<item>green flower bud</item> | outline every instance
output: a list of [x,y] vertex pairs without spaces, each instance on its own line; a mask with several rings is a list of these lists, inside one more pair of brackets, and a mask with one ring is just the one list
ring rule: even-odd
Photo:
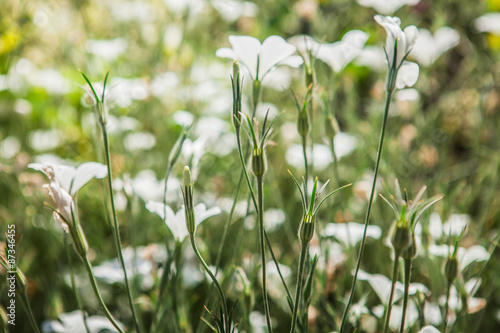
[[259,100],[261,92],[261,82],[257,80],[254,80],[253,85],[253,89],[252,96],[254,105],[255,104],[257,104]]
[[409,261],[413,260],[416,256],[417,252],[417,249],[415,235],[414,233],[411,233],[411,239],[410,244],[407,248],[407,249],[403,251],[402,256],[403,259]]
[[403,251],[409,247],[411,243],[411,232],[409,227],[406,223],[402,223],[398,222],[394,228],[391,239],[391,242],[396,253],[396,254],[401,255]]
[[184,182],[182,191],[183,195],[186,225],[187,229],[190,234],[194,234],[196,225],[195,222],[194,210],[193,199],[193,190],[191,174],[189,167],[185,166],[183,174],[183,182]]
[[457,277],[458,271],[458,260],[455,258],[448,258],[445,264],[444,270],[446,279],[450,283],[452,283],[455,278]]
[[233,118],[232,120],[234,128],[237,129],[241,126],[241,116],[240,112],[242,108],[241,106],[242,102],[241,90],[240,71],[239,64],[236,59],[233,63],[232,83],[233,93]]
[[325,119],[325,136],[330,139],[330,140],[334,138],[335,136],[339,131],[339,127],[337,122],[335,118],[330,114],[328,114]]
[[251,169],[253,173],[256,177],[262,177],[265,173],[267,169],[267,163],[265,155],[265,150],[257,147],[253,148],[251,162]]
[[298,132],[301,137],[305,137],[309,134],[310,128],[309,118],[307,112],[302,110],[299,114],[297,124],[297,128]]
[[88,243],[85,236],[84,232],[80,224],[76,224],[74,230],[74,232],[72,233],[74,245],[76,252],[83,258],[87,255],[88,251]]
[[313,237],[314,233],[315,223],[315,215],[307,214],[305,215],[304,215],[299,228],[299,239],[302,244],[306,244],[310,242]]

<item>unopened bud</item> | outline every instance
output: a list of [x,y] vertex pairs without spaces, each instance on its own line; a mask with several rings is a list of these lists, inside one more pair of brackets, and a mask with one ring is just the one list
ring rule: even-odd
[[265,155],[265,151],[264,148],[254,147],[252,153],[252,164],[251,162],[252,169],[251,169],[253,173],[256,177],[262,177],[265,173],[267,169],[267,163]]
[[416,256],[417,252],[417,249],[415,235],[414,233],[411,233],[411,236],[410,245],[403,251],[402,256],[403,259],[409,261],[413,260]]
[[307,112],[303,111],[301,111],[298,116],[297,127],[298,132],[301,137],[306,137],[309,133],[310,127],[309,118]]
[[315,223],[315,215],[307,214],[303,217],[301,224],[299,228],[299,239],[302,244],[306,244],[310,242],[313,237],[314,233]]
[[183,193],[184,205],[186,224],[187,229],[190,234],[194,234],[196,225],[195,221],[193,201],[193,190],[191,174],[189,167],[185,166],[183,174],[183,183],[184,181],[182,192]]
[[339,127],[337,122],[335,118],[329,114],[325,119],[325,136],[330,139],[333,139],[335,136],[339,131]]
[[234,126],[237,130],[241,125],[241,115],[240,113],[242,108],[241,105],[242,101],[241,90],[240,71],[239,64],[236,59],[233,63],[232,83],[233,95],[233,117],[232,121]]
[[260,97],[261,89],[261,82],[257,80],[254,80],[253,85],[253,89],[252,96],[254,105],[258,103]]
[[396,254],[401,255],[403,251],[407,249],[410,245],[411,241],[411,234],[409,226],[404,223],[400,223],[398,222],[394,228],[393,233],[391,238],[391,242],[396,253]]
[[457,277],[458,271],[458,260],[455,258],[448,258],[445,264],[444,270],[446,279],[450,283],[452,283],[455,278]]

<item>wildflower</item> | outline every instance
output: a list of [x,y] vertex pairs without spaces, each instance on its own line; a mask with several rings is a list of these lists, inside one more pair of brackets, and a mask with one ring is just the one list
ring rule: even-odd
[[348,64],[358,56],[361,52],[363,47],[368,39],[368,35],[364,32],[359,30],[352,30],[343,35],[342,40],[329,44],[322,44],[318,51],[317,57],[329,65],[335,73],[341,72],[345,67]]
[[[346,246],[350,246],[352,247],[358,244],[363,238],[364,226],[365,225],[353,222],[347,223],[328,223],[325,227],[322,232],[322,236],[327,237],[334,237],[340,242]],[[366,236],[375,239],[379,239],[382,232],[380,227],[376,226],[368,226],[366,233]]]
[[389,15],[387,14],[392,14],[397,10],[404,5],[414,6],[420,2],[420,0],[357,0],[358,4],[365,7],[371,7],[375,9],[378,13]]
[[[392,91],[396,88],[401,89],[406,86],[410,87],[415,84],[418,78],[419,69],[417,64],[405,61],[406,57],[413,47],[418,34],[418,29],[414,25],[406,27],[403,32],[400,26],[401,22],[399,18],[395,17],[376,15],[374,20],[383,27],[387,33],[386,45],[385,49],[389,70],[387,78],[386,87],[387,91]],[[400,75],[398,76],[398,71]]]
[[240,36],[230,35],[228,38],[232,48],[221,48],[217,50],[216,55],[222,58],[236,59],[246,68],[253,82],[254,81],[261,82],[269,72],[279,65],[287,65],[296,68],[302,64],[302,58],[293,54],[297,51],[294,46],[286,42],[282,37],[273,35],[266,38],[262,44],[256,38],[248,36]]
[[[183,206],[180,210],[175,213],[173,211],[167,204],[166,208],[162,202],[150,201],[146,204],[146,208],[151,212],[156,214],[165,221],[166,225],[171,232],[177,242],[182,243],[189,234],[186,224],[185,207]],[[217,206],[207,210],[204,204],[201,203],[193,207],[195,219],[195,227],[196,227],[207,219],[221,213],[221,209]],[[165,211],[167,216],[164,215]]]
[[74,195],[93,178],[101,179],[107,176],[107,169],[105,165],[95,162],[87,162],[76,167],[64,165],[34,163],[28,164],[29,168],[45,173],[50,181],[52,178],[56,180],[62,189],[69,193],[69,195]]
[[418,29],[419,33],[414,46],[410,53],[410,56],[416,59],[421,65],[428,66],[435,62],[441,55],[458,44],[460,40],[460,35],[456,30],[449,27],[443,27],[439,29],[432,35],[430,31],[426,29]]
[[478,32],[485,32],[492,33],[492,34],[500,36],[500,13],[496,12],[491,12],[485,14],[478,18],[474,21],[474,26]]

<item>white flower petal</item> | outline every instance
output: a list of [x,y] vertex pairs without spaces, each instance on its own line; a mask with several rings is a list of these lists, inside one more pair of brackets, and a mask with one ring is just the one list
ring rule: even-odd
[[88,162],[84,163],[77,167],[72,182],[70,189],[70,194],[73,195],[77,192],[93,178],[101,179],[107,176],[108,171],[106,166],[100,163],[94,162]]
[[487,32],[492,33],[498,35],[500,35],[500,13],[496,12],[490,12],[492,13],[487,13],[478,18],[474,21],[474,25],[476,29],[480,32]]
[[474,262],[486,261],[489,259],[490,255],[488,251],[482,246],[478,245],[474,245],[466,249],[465,253],[461,256],[460,261],[460,266],[464,269],[469,265]]
[[441,219],[438,213],[435,212],[431,214],[429,221],[429,232],[433,239],[437,240],[440,239],[443,233],[443,228],[442,224]]
[[[364,224],[361,224],[353,222],[347,223],[328,223],[324,229],[321,235],[328,237],[332,236],[345,245],[355,246],[363,237],[364,228]],[[366,236],[371,238],[378,239],[381,237],[381,231],[380,227],[372,225],[368,225]]]
[[318,51],[317,57],[332,67],[333,70],[338,73],[344,69],[346,65],[354,59],[360,54],[362,49],[368,38],[367,34],[359,30],[353,30],[348,32],[343,36],[342,40],[331,44],[322,44]]
[[[433,326],[429,325],[428,325],[424,327],[417,333],[442,333],[438,329]],[[439,312],[439,309],[438,310]]]
[[452,214],[443,226],[443,232],[445,235],[449,235],[456,236],[460,235],[464,228],[468,225],[470,221],[470,217],[466,214]]
[[382,14],[392,14],[401,7],[405,5],[413,6],[419,3],[421,0],[357,0],[357,3],[361,5],[361,6],[374,8],[378,12]]
[[217,215],[221,213],[221,209],[218,207],[213,207],[208,210],[207,210],[205,205],[202,202],[194,207],[195,213],[195,220],[196,226],[197,226],[207,219],[213,216]]
[[418,64],[414,63],[415,62],[404,61],[399,70],[396,82],[396,89],[402,89],[406,87],[411,87],[417,82],[419,74],[419,68]]
[[233,50],[241,64],[247,67],[253,80],[256,77],[257,61],[261,47],[260,41],[253,37],[247,36],[240,36],[230,35],[228,38]]
[[296,49],[294,46],[286,42],[282,37],[273,35],[266,38],[262,44],[259,60],[259,79],[261,79],[275,66],[289,57],[295,53]]
[[236,54],[232,48],[229,48],[225,47],[223,48],[219,48],[216,52],[216,56],[222,58],[226,58],[234,60],[238,59],[238,58]]

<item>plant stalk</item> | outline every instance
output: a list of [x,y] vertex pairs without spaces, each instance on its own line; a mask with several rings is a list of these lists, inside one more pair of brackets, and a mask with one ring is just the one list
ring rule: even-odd
[[359,251],[357,263],[351,288],[347,304],[343,314],[340,330],[340,333],[342,333],[345,328],[347,317],[348,312],[353,298],[354,291],[356,286],[357,278],[359,272],[361,260],[363,255],[369,221],[376,185],[378,173],[380,162],[383,146],[388,115],[389,107],[393,92],[391,89],[387,93],[386,103],[384,113],[382,127],[380,136],[378,149],[373,179],[371,192],[368,205],[364,226],[363,237],[361,241],[361,245]]
[[394,295],[395,287],[397,281],[399,264],[399,254],[395,252],[394,264],[393,268],[392,281],[391,290],[388,302],[386,309],[386,313],[384,327],[383,332],[386,333],[388,330],[389,324],[392,308],[393,299]]
[[411,276],[412,260],[404,260],[405,268],[404,294],[402,316],[401,324],[400,329],[400,333],[403,333],[404,331],[406,316],[407,309],[408,305],[409,292],[409,288]]
[[300,305],[300,300],[302,293],[303,278],[306,258],[309,244],[304,242],[301,246],[301,250],[299,260],[299,266],[297,280],[296,292],[295,299],[295,303],[292,320],[290,333],[295,333],[296,323],[297,323],[298,309]]

